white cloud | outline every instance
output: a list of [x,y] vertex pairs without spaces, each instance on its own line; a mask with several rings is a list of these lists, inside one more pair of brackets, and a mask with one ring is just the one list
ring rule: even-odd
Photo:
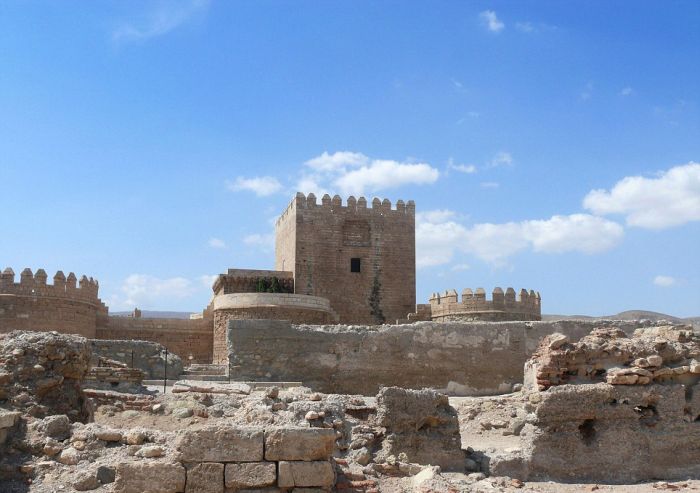
[[459,263],[461,264],[456,264],[451,267],[451,270],[455,272],[463,271],[468,270],[470,269],[470,265],[465,263]]
[[593,93],[593,83],[589,82],[588,82],[581,93],[580,94],[580,98],[585,101],[586,100],[590,99]]
[[481,182],[480,185],[482,188],[489,189],[495,189],[500,187],[500,184],[497,182]]
[[502,151],[496,152],[496,154],[486,166],[488,168],[494,168],[502,166],[511,166],[513,163],[513,158],[510,152]]
[[416,213],[416,223],[442,223],[454,218],[457,214],[455,212],[447,209],[439,209],[435,210],[423,211]]
[[472,164],[455,164],[453,158],[448,158],[448,169],[453,169],[462,173],[469,174],[473,174],[477,172],[477,167]]
[[456,89],[463,89],[464,87],[462,83],[459,80],[452,78],[450,79],[453,85]]
[[367,165],[370,161],[368,157],[361,153],[345,151],[340,151],[332,154],[324,151],[321,155],[304,162],[305,165],[317,171],[328,172],[344,171],[348,168],[354,168]]
[[681,225],[693,221],[700,221],[700,163],[690,162],[686,164],[674,167],[651,178],[636,176],[626,177],[616,183],[611,190],[598,189],[590,192],[583,201],[584,207],[597,215],[618,214],[624,215],[628,225],[657,230]]
[[529,22],[517,22],[515,25],[516,29],[521,32],[526,33],[531,33],[536,31],[536,28]]
[[505,26],[504,23],[499,20],[495,12],[490,10],[480,12],[479,16],[482,22],[489,31],[497,33],[504,29]]
[[250,178],[238,177],[232,182],[226,181],[227,188],[232,191],[241,191],[245,190],[254,192],[258,196],[264,197],[272,195],[282,190],[283,187],[277,178],[268,176]]
[[480,113],[476,111],[468,111],[466,117],[459,118],[456,122],[455,121],[456,125],[460,125],[464,124],[467,120],[467,117],[471,118],[472,119],[477,119],[480,117]]
[[631,87],[627,86],[628,87],[624,87],[620,92],[620,95],[623,96],[628,96],[632,95],[634,91],[633,90]]
[[594,254],[609,250],[618,244],[624,234],[623,228],[618,224],[600,217],[583,214],[573,214],[568,216],[556,215],[547,220],[532,220],[521,223],[525,237],[531,244],[534,252],[561,253],[569,251],[577,251],[587,254]]
[[176,300],[182,300],[192,295],[196,290],[189,279],[178,277],[163,279],[154,276],[143,274],[130,274],[123,282],[119,289],[119,293],[112,297],[109,308],[124,309],[130,309],[136,307],[144,309],[153,309]]
[[208,240],[208,244],[211,248],[220,249],[225,249],[226,247],[226,243],[222,240],[218,238],[213,237]]
[[434,183],[439,175],[438,170],[425,163],[410,164],[389,160],[373,160],[371,164],[349,172],[335,180],[334,184],[345,194],[362,194],[366,191],[373,192],[385,189],[398,187],[409,184],[427,184]]
[[218,277],[218,273],[213,275],[203,275],[199,277],[200,284],[205,288],[210,289],[211,289],[215,281]]
[[434,183],[439,175],[438,170],[425,163],[414,163],[383,159],[372,159],[361,153],[342,151],[331,154],[326,152],[304,163],[310,171],[302,174],[297,183],[297,190],[307,193],[311,192],[321,195],[328,187],[345,195],[360,195],[410,184],[417,185]]
[[275,234],[251,234],[244,237],[243,240],[244,244],[251,247],[256,247],[261,249],[264,251],[270,251],[274,249],[275,241]]
[[677,283],[676,279],[670,276],[662,275],[658,275],[654,278],[653,283],[654,285],[662,287],[670,287]]
[[207,11],[209,4],[209,0],[190,0],[172,1],[172,0],[160,4],[158,9],[149,13],[143,21],[138,23],[125,23],[116,28],[111,35],[114,42],[122,42],[139,41],[167,34],[182,25],[189,21],[197,15]]
[[548,253],[580,252],[586,254],[593,254],[605,251],[617,245],[623,237],[623,229],[619,224],[605,219],[587,214],[557,215],[545,220],[531,220],[498,224],[482,223],[467,227],[457,222],[453,211],[439,210],[416,215],[417,266],[422,267],[440,265],[451,262],[456,252],[473,255],[482,260],[497,266],[503,265],[506,259],[520,251],[528,248],[535,252]]

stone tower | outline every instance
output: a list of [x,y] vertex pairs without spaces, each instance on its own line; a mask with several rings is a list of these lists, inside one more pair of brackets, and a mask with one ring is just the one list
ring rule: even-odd
[[338,194],[332,198],[326,194],[317,205],[315,194],[298,194],[276,222],[276,271],[293,271],[295,293],[324,297],[330,300],[331,306],[339,315],[341,323],[372,323],[394,322],[405,317],[415,309],[415,203],[398,201],[394,210],[388,200],[374,199],[370,208],[364,196],[357,199],[351,196],[344,206]]

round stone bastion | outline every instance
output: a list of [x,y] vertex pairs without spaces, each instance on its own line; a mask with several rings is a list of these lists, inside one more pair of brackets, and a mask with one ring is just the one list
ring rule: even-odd
[[226,322],[230,319],[272,319],[287,320],[297,324],[322,324],[335,323],[338,315],[332,310],[329,299],[321,297],[287,293],[233,293],[216,295],[213,300],[215,331],[220,327],[225,331]]

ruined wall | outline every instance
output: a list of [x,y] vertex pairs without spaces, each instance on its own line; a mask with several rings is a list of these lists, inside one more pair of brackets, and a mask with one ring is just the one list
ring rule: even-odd
[[288,322],[267,320],[235,320],[229,322],[228,340],[233,378],[240,380],[267,381],[298,381],[322,392],[376,394],[380,385],[413,388],[432,387],[463,395],[493,394],[509,391],[513,384],[522,382],[524,364],[543,336],[555,332],[567,334],[575,340],[589,333],[594,327],[605,326],[617,327],[629,333],[643,325],[638,322],[598,321],[437,323],[433,322],[388,326],[292,326]]
[[[138,369],[144,372],[146,379],[162,379],[166,367],[165,362],[164,346],[158,343],[141,340],[91,340],[92,357],[91,364],[92,368],[98,366],[100,358],[105,358],[123,363],[128,367]],[[167,364],[167,374],[169,379],[177,379],[183,371],[183,361],[177,353],[169,353]]]
[[15,283],[15,274],[11,268],[6,268],[0,276],[0,334],[14,330],[53,331],[76,334],[91,338],[95,337],[95,328],[98,320],[104,319],[107,315],[107,308],[98,297],[98,282],[83,275],[79,282],[72,271],[67,277],[59,270],[53,278],[53,284],[47,284],[47,273],[41,268],[34,275],[29,268],[22,270],[19,283]]
[[571,482],[633,483],[650,480],[700,477],[700,343],[689,326],[660,326],[635,331],[632,337],[616,329],[598,329],[578,342],[571,342],[561,334],[554,334],[544,339],[525,367],[530,381],[526,388],[527,410],[530,414],[520,434],[520,445],[512,452],[491,457],[489,468],[493,475],[506,475],[524,480],[553,480]]
[[[462,299],[460,303],[456,290],[449,290],[442,294],[434,292],[429,301],[430,316],[433,321],[458,321],[462,320],[505,321],[513,321],[517,320],[532,321],[541,320],[541,295],[532,290],[521,289],[517,299],[515,290],[510,286],[505,292],[497,286],[493,291],[491,300],[486,300],[486,294],[483,288],[477,288],[475,292],[468,288],[462,292]],[[420,315],[418,310],[415,314]]]
[[91,354],[88,341],[83,337],[71,336],[54,332],[13,331],[7,334],[0,334],[0,404],[37,417],[55,414],[66,414],[72,421],[80,419],[83,402],[81,385],[88,371]]
[[210,363],[212,358],[212,331],[213,317],[206,310],[203,318],[189,319],[149,318],[109,317],[107,325],[97,327],[95,339],[149,341],[161,344],[171,352],[180,356],[185,364],[194,363]]
[[[296,293],[324,297],[330,300],[332,308],[337,312],[342,323],[359,323],[376,324],[402,319],[415,308],[415,206],[413,201],[397,201],[395,210],[389,201],[375,198],[369,209],[365,197],[349,197],[345,207],[337,194],[332,200],[326,193],[318,205],[312,193],[307,197],[299,193],[279,219],[276,226],[276,270],[294,268]],[[360,259],[360,272],[351,272],[351,259]]]

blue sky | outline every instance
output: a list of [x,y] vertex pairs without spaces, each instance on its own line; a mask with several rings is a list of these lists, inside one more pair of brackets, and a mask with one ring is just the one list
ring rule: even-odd
[[404,2],[249,2],[183,1],[45,2],[0,0],[0,14],[0,263],[5,267],[73,271],[99,279],[101,296],[113,311],[127,309],[200,310],[209,300],[211,276],[231,268],[272,268],[272,224],[297,190],[417,201],[418,301],[447,288],[510,286],[540,290],[546,313],[601,315],[628,309],[648,309],[680,316],[700,315],[700,36],[699,2]]

